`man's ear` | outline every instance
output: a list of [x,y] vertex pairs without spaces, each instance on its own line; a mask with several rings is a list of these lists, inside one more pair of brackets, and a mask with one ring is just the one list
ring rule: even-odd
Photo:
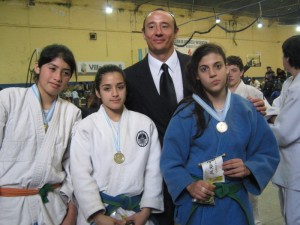
[[145,33],[145,29],[143,27],[142,31],[143,39],[146,40]]
[[177,27],[178,28],[174,28],[174,32],[177,37],[178,31],[179,33],[179,28]]

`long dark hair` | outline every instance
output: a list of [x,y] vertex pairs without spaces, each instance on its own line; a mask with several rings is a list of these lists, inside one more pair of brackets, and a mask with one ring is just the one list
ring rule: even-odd
[[[40,54],[40,56],[38,62],[38,67],[40,68],[45,64],[52,62],[55,58],[61,58],[70,66],[71,72],[71,76],[74,72],[75,74],[76,82],[77,80],[77,75],[76,62],[73,54],[71,50],[67,47],[63,45],[57,44],[53,44],[45,47],[43,49]],[[39,78],[39,74],[34,73],[34,79],[35,83],[37,83]]]
[[[185,74],[187,81],[188,89],[193,93],[197,95],[204,101],[209,105],[212,106],[212,104],[207,95],[201,82],[198,78],[198,67],[199,63],[203,57],[211,53],[215,53],[221,55],[226,65],[226,56],[223,50],[219,45],[209,43],[200,46],[196,49],[192,56],[191,60],[187,66]],[[203,133],[206,128],[208,123],[211,118],[211,116],[208,117],[208,120],[205,119],[204,114],[204,110],[197,102],[191,116],[196,115],[197,123],[198,130],[194,137],[195,138],[200,137]],[[184,104],[186,105],[180,109],[181,110],[196,101],[191,97],[189,97],[182,100],[179,105]]]

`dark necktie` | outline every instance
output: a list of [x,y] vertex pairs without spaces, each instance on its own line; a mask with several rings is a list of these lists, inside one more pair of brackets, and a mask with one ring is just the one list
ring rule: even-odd
[[163,63],[161,67],[161,68],[163,71],[160,78],[160,95],[166,99],[169,103],[172,110],[177,106],[177,101],[176,94],[173,82],[171,77],[168,71],[168,65],[164,63]]

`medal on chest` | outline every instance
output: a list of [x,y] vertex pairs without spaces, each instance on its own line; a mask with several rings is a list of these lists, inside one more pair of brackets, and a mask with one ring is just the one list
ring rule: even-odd
[[223,133],[227,131],[228,129],[228,124],[227,126],[226,122],[218,122],[216,126],[217,131],[221,133]]
[[194,94],[192,96],[195,101],[200,105],[204,108],[203,109],[215,119],[218,121],[216,125],[216,129],[219,133],[223,133],[227,131],[228,130],[228,126],[225,120],[227,113],[230,107],[231,92],[228,90],[223,110],[219,112],[217,112],[209,105],[201,99],[198,95]]
[[124,162],[125,161],[125,157],[123,153],[119,152],[118,152],[114,154],[114,161],[118,164],[120,164]]
[[44,124],[44,128],[45,132],[47,132],[48,126],[47,124]]
[[58,99],[54,99],[51,104],[51,107],[48,109],[44,109],[43,106],[42,101],[38,88],[36,84],[35,84],[31,87],[35,95],[38,99],[40,103],[41,108],[41,112],[43,121],[43,126],[45,133],[46,133],[49,127],[50,122],[54,114],[55,107],[57,100]]
[[111,121],[104,108],[101,108],[102,113],[103,113],[107,123],[111,129],[112,133],[113,144],[114,144],[116,152],[113,156],[113,158],[114,162],[118,164],[122,164],[125,160],[125,156],[124,155],[121,151],[120,144],[121,135],[120,134],[120,122],[117,122]]

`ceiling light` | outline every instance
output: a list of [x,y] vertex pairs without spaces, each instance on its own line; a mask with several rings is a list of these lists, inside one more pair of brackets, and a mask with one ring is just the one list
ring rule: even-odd
[[257,28],[262,28],[263,27],[263,23],[261,18],[259,18],[257,22]]
[[108,5],[107,5],[105,9],[105,11],[107,14],[111,14],[113,11],[113,10],[112,6]]
[[300,25],[297,25],[296,30],[298,32],[300,32]]
[[111,14],[113,12],[113,8],[112,7],[108,2],[108,0],[107,0],[105,10],[106,14]]
[[215,9],[213,7],[213,11],[215,16],[215,23],[217,24],[221,22],[220,18],[216,15]]
[[263,27],[262,16],[261,2],[259,2],[259,9],[260,15],[257,21],[257,28],[262,28]]

